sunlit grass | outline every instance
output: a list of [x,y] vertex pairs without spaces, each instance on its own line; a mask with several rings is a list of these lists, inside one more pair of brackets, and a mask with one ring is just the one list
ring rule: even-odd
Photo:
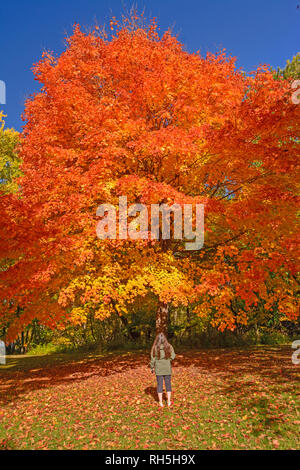
[[48,356],[31,356],[9,358],[7,367],[0,380],[1,408],[0,440],[2,448],[23,449],[292,449],[299,448],[299,367],[291,363],[291,349],[287,347],[262,347],[248,350],[184,351],[174,362],[172,380],[174,405],[170,408],[158,408],[155,377],[148,370],[148,356],[142,353],[102,354],[91,353]]

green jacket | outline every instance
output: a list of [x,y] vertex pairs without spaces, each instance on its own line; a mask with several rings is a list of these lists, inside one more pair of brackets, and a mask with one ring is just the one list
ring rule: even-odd
[[151,356],[150,366],[151,370],[155,370],[155,374],[158,375],[171,375],[172,371],[171,365],[171,361],[176,357],[176,355],[172,346],[171,347],[171,357],[167,360],[165,357],[164,347],[162,345],[160,348],[162,352],[160,358],[161,356],[161,360],[156,357]]

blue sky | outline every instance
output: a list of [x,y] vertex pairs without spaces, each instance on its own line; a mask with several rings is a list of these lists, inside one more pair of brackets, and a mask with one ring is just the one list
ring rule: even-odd
[[39,60],[44,49],[59,54],[64,50],[64,37],[72,32],[72,24],[77,23],[86,28],[95,24],[108,24],[111,15],[119,16],[134,3],[141,12],[144,8],[146,17],[157,17],[162,32],[171,26],[187,50],[193,52],[200,50],[204,56],[208,50],[212,52],[225,48],[228,54],[237,57],[237,65],[248,72],[254,69],[260,64],[269,64],[275,67],[285,65],[286,61],[299,51],[300,39],[300,8],[296,9],[300,0],[146,0],[135,2],[124,0],[20,0],[1,2],[0,9],[1,50],[0,77],[6,84],[6,105],[0,105],[7,116],[5,125],[21,131],[22,125],[21,116],[26,98],[39,89],[39,84],[34,80],[31,66]]

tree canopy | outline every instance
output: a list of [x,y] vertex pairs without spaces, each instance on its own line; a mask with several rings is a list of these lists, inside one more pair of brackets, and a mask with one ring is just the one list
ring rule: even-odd
[[[11,260],[0,274],[1,296],[1,314],[10,323],[6,338],[11,339],[36,317],[49,327],[59,327],[67,321],[82,324],[90,313],[101,320],[114,312],[125,316],[134,299],[154,295],[157,300],[159,316],[170,305],[193,305],[194,314],[207,318],[221,330],[247,323],[252,308],[260,301],[268,311],[276,304],[284,318],[295,319],[298,314],[294,291],[297,285],[297,195],[299,140],[299,107],[292,104],[290,84],[285,80],[276,80],[268,67],[258,67],[253,74],[247,75],[235,66],[235,60],[223,51],[203,57],[198,53],[188,53],[169,30],[160,36],[154,21],[147,26],[137,25],[135,19],[120,24],[113,18],[109,35],[97,28],[86,34],[76,25],[65,50],[58,58],[46,52],[34,68],[35,77],[42,85],[42,89],[26,102],[25,115],[26,124],[20,138],[21,176],[18,180],[19,192],[1,196],[1,256]],[[128,203],[159,204],[205,204],[205,241],[202,250],[186,251],[183,240],[145,240],[97,239],[97,207],[103,203],[117,204],[120,195],[126,195]],[[163,330],[167,320],[159,322]]]

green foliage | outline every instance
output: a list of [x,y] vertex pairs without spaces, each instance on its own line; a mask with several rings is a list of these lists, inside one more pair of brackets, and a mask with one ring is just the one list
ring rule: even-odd
[[276,345],[285,344],[289,342],[289,338],[286,334],[276,331],[270,331],[267,330],[263,331],[260,337],[260,344],[267,345]]
[[64,353],[69,351],[66,345],[62,344],[55,344],[51,342],[50,343],[41,345],[33,346],[30,349],[30,355],[36,356],[49,355],[57,353]]
[[[41,325],[35,324],[34,340],[28,346],[27,351],[32,355],[47,354],[76,351],[97,351],[101,352],[114,351],[125,351],[150,350],[153,342],[155,329],[150,327],[155,320],[155,314],[148,318],[149,325],[143,314],[137,311],[127,318],[128,325],[126,329],[118,317],[108,319],[104,321],[93,320],[93,335],[89,323],[85,327],[79,326],[68,326],[63,330],[51,330]],[[265,315],[260,310],[253,312],[253,320],[247,325],[239,326],[233,331],[226,330],[222,332],[210,325],[209,321],[191,315],[190,311],[183,307],[171,310],[168,335],[170,341],[176,348],[205,349],[243,348],[261,344],[271,345],[282,344],[287,344],[300,335],[300,326],[291,322],[269,321],[269,315]],[[132,337],[128,332],[129,327],[134,334]],[[14,352],[20,352],[20,344],[19,348]]]
[[300,53],[297,53],[293,58],[291,61],[287,60],[285,68],[282,69],[278,66],[277,71],[273,70],[274,74],[274,77],[278,79],[282,78],[285,79],[300,79]]
[[[2,124],[0,128],[0,190],[2,194],[5,193],[17,192],[18,188],[17,177],[21,176],[20,164],[20,160],[17,154],[16,150],[19,140],[19,133],[12,129],[4,129],[4,124],[2,120]],[[1,123],[2,113],[0,113],[0,125]]]

